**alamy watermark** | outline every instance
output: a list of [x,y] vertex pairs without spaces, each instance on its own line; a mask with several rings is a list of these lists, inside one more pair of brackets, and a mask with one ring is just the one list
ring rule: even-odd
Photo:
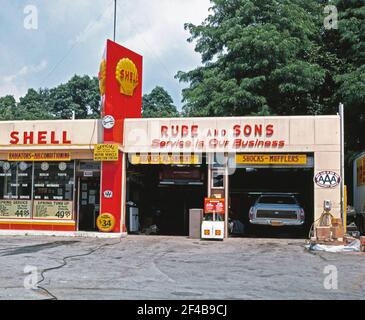
[[25,29],[28,30],[38,30],[38,10],[36,6],[34,5],[28,5],[26,6],[25,6],[23,11],[25,16],[23,24]]
[[323,285],[326,290],[338,290],[338,271],[336,266],[332,265],[328,265],[324,267],[323,273],[326,275],[323,282]]
[[324,18],[324,22],[323,22],[325,30],[338,29],[338,11],[336,6],[332,5],[326,5],[324,9],[324,14],[328,15]]

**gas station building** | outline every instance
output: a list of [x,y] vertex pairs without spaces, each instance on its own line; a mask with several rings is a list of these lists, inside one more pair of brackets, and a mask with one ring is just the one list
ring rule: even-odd
[[[259,194],[266,192],[295,194],[305,206],[307,228],[321,216],[324,199],[332,202],[332,214],[336,217],[341,217],[341,196],[340,181],[326,181],[341,174],[340,140],[340,119],[339,115],[321,116],[295,116],[141,119],[142,89],[142,56],[108,40],[99,75],[102,100],[101,120],[0,121],[0,230],[99,231],[115,233],[137,232],[155,222],[156,218],[163,234],[187,235],[189,226],[189,208],[203,208],[205,198],[224,199],[224,221],[227,229],[229,215],[236,215],[245,225],[248,221],[248,210]],[[107,214],[112,221],[105,220],[103,225],[98,224],[98,216]],[[132,215],[138,213],[139,227],[131,223]]]

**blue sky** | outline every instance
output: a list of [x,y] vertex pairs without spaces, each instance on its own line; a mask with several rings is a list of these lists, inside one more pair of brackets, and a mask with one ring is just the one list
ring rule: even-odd
[[[28,88],[53,87],[68,80],[75,74],[97,75],[106,40],[113,37],[113,0],[0,0],[0,96],[11,94],[18,98],[26,93]],[[190,70],[201,63],[200,55],[194,51],[194,44],[186,42],[190,34],[183,27],[185,22],[200,23],[208,16],[209,0],[118,0],[118,24],[116,41],[144,56],[144,73],[143,92],[148,93],[157,85],[163,86],[172,96],[176,105],[181,106],[181,89],[185,86],[174,79],[175,72]],[[27,5],[32,5],[36,8],[38,16],[38,30],[26,29],[23,22],[30,14],[23,12]]]

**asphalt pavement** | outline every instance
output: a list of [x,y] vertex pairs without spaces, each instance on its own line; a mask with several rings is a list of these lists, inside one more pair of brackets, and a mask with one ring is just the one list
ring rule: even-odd
[[233,238],[223,241],[204,241],[178,237],[154,236],[129,236],[120,240],[113,239],[38,237],[32,236],[18,237],[1,236],[0,241],[0,299],[29,299],[33,300],[56,299],[218,299],[365,299],[365,253],[310,253],[304,247],[304,240],[294,239]]

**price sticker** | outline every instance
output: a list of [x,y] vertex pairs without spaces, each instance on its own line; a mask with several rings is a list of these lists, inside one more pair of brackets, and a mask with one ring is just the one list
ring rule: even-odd
[[97,226],[100,232],[110,232],[114,229],[115,225],[115,219],[113,215],[109,213],[105,213],[100,215],[99,216],[97,219]]

